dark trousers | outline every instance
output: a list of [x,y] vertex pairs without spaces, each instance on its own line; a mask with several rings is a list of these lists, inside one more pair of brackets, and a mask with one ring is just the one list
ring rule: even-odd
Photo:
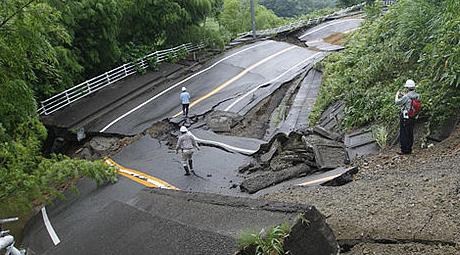
[[414,141],[414,134],[413,136],[414,129],[414,119],[410,118],[406,119],[401,116],[400,119],[400,138],[401,152],[404,153],[411,153]]
[[183,114],[184,116],[188,117],[189,108],[189,104],[182,104],[182,108]]

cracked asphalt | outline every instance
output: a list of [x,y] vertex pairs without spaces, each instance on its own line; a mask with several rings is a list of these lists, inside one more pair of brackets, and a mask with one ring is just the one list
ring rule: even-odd
[[[217,235],[204,231],[206,222],[196,222],[198,227],[189,228],[165,218],[148,216],[137,208],[133,208],[132,201],[144,187],[140,184],[121,176],[116,184],[98,187],[85,179],[78,182],[79,194],[66,193],[68,200],[58,201],[48,208],[50,220],[61,240],[58,246],[54,247],[38,214],[32,219],[26,231],[25,244],[38,254],[80,254],[84,250],[84,254],[131,254],[134,250],[141,254],[228,254],[235,244],[225,236]],[[200,101],[189,110],[191,115],[203,115],[212,110],[226,110],[244,115],[259,102],[269,96],[284,83],[291,80],[307,68],[324,57],[323,53],[287,43],[268,40],[258,42],[234,49],[207,63],[196,73],[189,75],[186,82],[171,81],[137,96],[125,103],[110,109],[86,126],[87,130],[96,131],[103,131],[108,134],[135,135],[143,132],[159,121],[169,119],[180,112],[179,94],[182,86],[187,87],[192,97],[192,102]],[[250,160],[248,156],[214,147],[205,146],[193,156],[198,176],[185,177],[180,161],[180,156],[171,151],[168,145],[145,134],[141,139],[126,147],[112,158],[124,167],[141,171],[165,181],[183,191],[214,193],[236,196],[244,195],[237,189],[233,187],[241,181],[236,169]],[[213,134],[207,134],[198,128],[195,133],[203,139],[210,138],[247,149],[255,149],[265,141],[253,139],[224,137]],[[212,208],[198,208],[191,205],[187,212],[202,217],[213,216]],[[321,36],[334,33],[333,26],[321,29]],[[189,247],[198,242],[197,250],[187,251],[178,246]],[[87,107],[98,100],[96,94],[89,98]],[[234,209],[229,208],[227,214],[237,213]],[[224,244],[225,249],[219,250],[219,244]]]
[[[288,70],[300,62],[317,53],[307,49],[281,42],[269,41],[262,41],[255,44],[236,49],[226,53],[219,59],[208,64],[210,66],[219,63],[207,71],[170,90],[159,97],[149,102],[108,127],[104,132],[113,134],[134,135],[142,132],[157,122],[172,117],[181,111],[179,96],[182,86],[186,87],[191,95],[192,105],[195,100],[208,96],[217,87],[227,82],[232,81],[216,93],[190,108],[190,115],[202,115],[223,101],[226,101],[223,106],[232,102],[236,96],[258,85],[271,80]],[[156,96],[158,92],[154,90],[155,94],[148,93],[134,99],[127,104],[113,110],[92,123],[89,129],[96,130],[102,130],[119,117]],[[311,63],[306,62],[279,80],[288,80],[300,70]],[[242,108],[245,104],[241,104],[234,107],[236,109]],[[283,54],[275,55],[284,50]],[[234,78],[243,73],[238,79]]]

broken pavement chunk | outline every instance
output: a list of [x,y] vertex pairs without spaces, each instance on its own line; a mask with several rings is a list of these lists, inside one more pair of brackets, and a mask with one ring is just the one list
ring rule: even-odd
[[319,126],[315,126],[312,131],[324,137],[332,140],[339,141],[341,140],[341,136],[339,134],[332,132],[328,130],[323,127]]
[[208,127],[215,132],[230,132],[233,127],[243,118],[239,115],[235,113],[229,112],[219,111],[215,111],[210,114],[210,116],[206,118],[207,125]]
[[299,165],[282,170],[275,172],[265,172],[259,175],[251,176],[242,182],[240,186],[240,189],[247,192],[251,194],[268,187],[299,176],[309,173],[312,169],[306,165]]
[[373,137],[371,130],[362,130],[345,135],[345,144],[347,153],[349,160],[353,160],[354,158],[362,156],[371,154],[378,153],[379,149],[378,145]]
[[261,155],[260,159],[262,163],[266,163],[270,161],[273,157],[279,148],[280,148],[281,144],[276,138],[275,140],[272,144],[269,151],[266,153],[262,155]]
[[[324,186],[341,186],[353,181],[353,177],[358,171],[358,167],[355,166],[344,170],[345,172],[342,174],[338,176],[333,179],[328,181],[321,184],[319,185]],[[339,168],[341,169],[337,169],[335,170],[340,170],[344,168]]]
[[345,152],[344,147],[340,145],[322,144],[315,144],[314,147],[315,156],[317,165],[321,169],[334,169],[338,167],[343,165],[345,160]]

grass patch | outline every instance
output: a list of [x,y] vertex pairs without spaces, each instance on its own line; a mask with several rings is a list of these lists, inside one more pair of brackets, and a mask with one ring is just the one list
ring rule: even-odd
[[263,229],[259,232],[247,231],[243,232],[238,240],[238,245],[241,249],[245,249],[249,247],[254,247],[257,255],[280,255],[284,254],[284,240],[288,237],[291,230],[291,224],[285,223],[280,225],[274,226],[266,231]]

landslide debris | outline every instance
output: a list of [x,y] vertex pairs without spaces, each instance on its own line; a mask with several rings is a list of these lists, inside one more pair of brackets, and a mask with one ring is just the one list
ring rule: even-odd
[[413,240],[413,243],[366,243],[360,242],[349,250],[350,254],[443,254],[452,255],[460,253],[459,247],[460,241],[460,215],[458,211],[460,204],[459,186],[460,182],[460,127],[457,126],[456,132],[448,139],[428,149],[416,149],[413,155],[407,156],[400,156],[396,154],[396,149],[382,152],[378,155],[371,156],[357,160],[360,171],[355,176],[353,182],[345,186],[335,187],[294,187],[284,191],[265,195],[264,198],[274,201],[315,204],[328,218],[328,222],[333,229],[339,240]]
[[290,179],[312,174],[321,171],[326,171],[334,169],[344,165],[346,161],[346,154],[343,142],[330,139],[329,137],[334,137],[326,131],[328,135],[326,137],[315,131],[317,128],[307,130],[303,133],[297,132],[292,132],[289,136],[282,133],[276,134],[270,142],[262,146],[260,150],[252,156],[254,159],[246,165],[237,170],[246,175],[244,180],[240,185],[240,189],[251,194],[268,187]]

